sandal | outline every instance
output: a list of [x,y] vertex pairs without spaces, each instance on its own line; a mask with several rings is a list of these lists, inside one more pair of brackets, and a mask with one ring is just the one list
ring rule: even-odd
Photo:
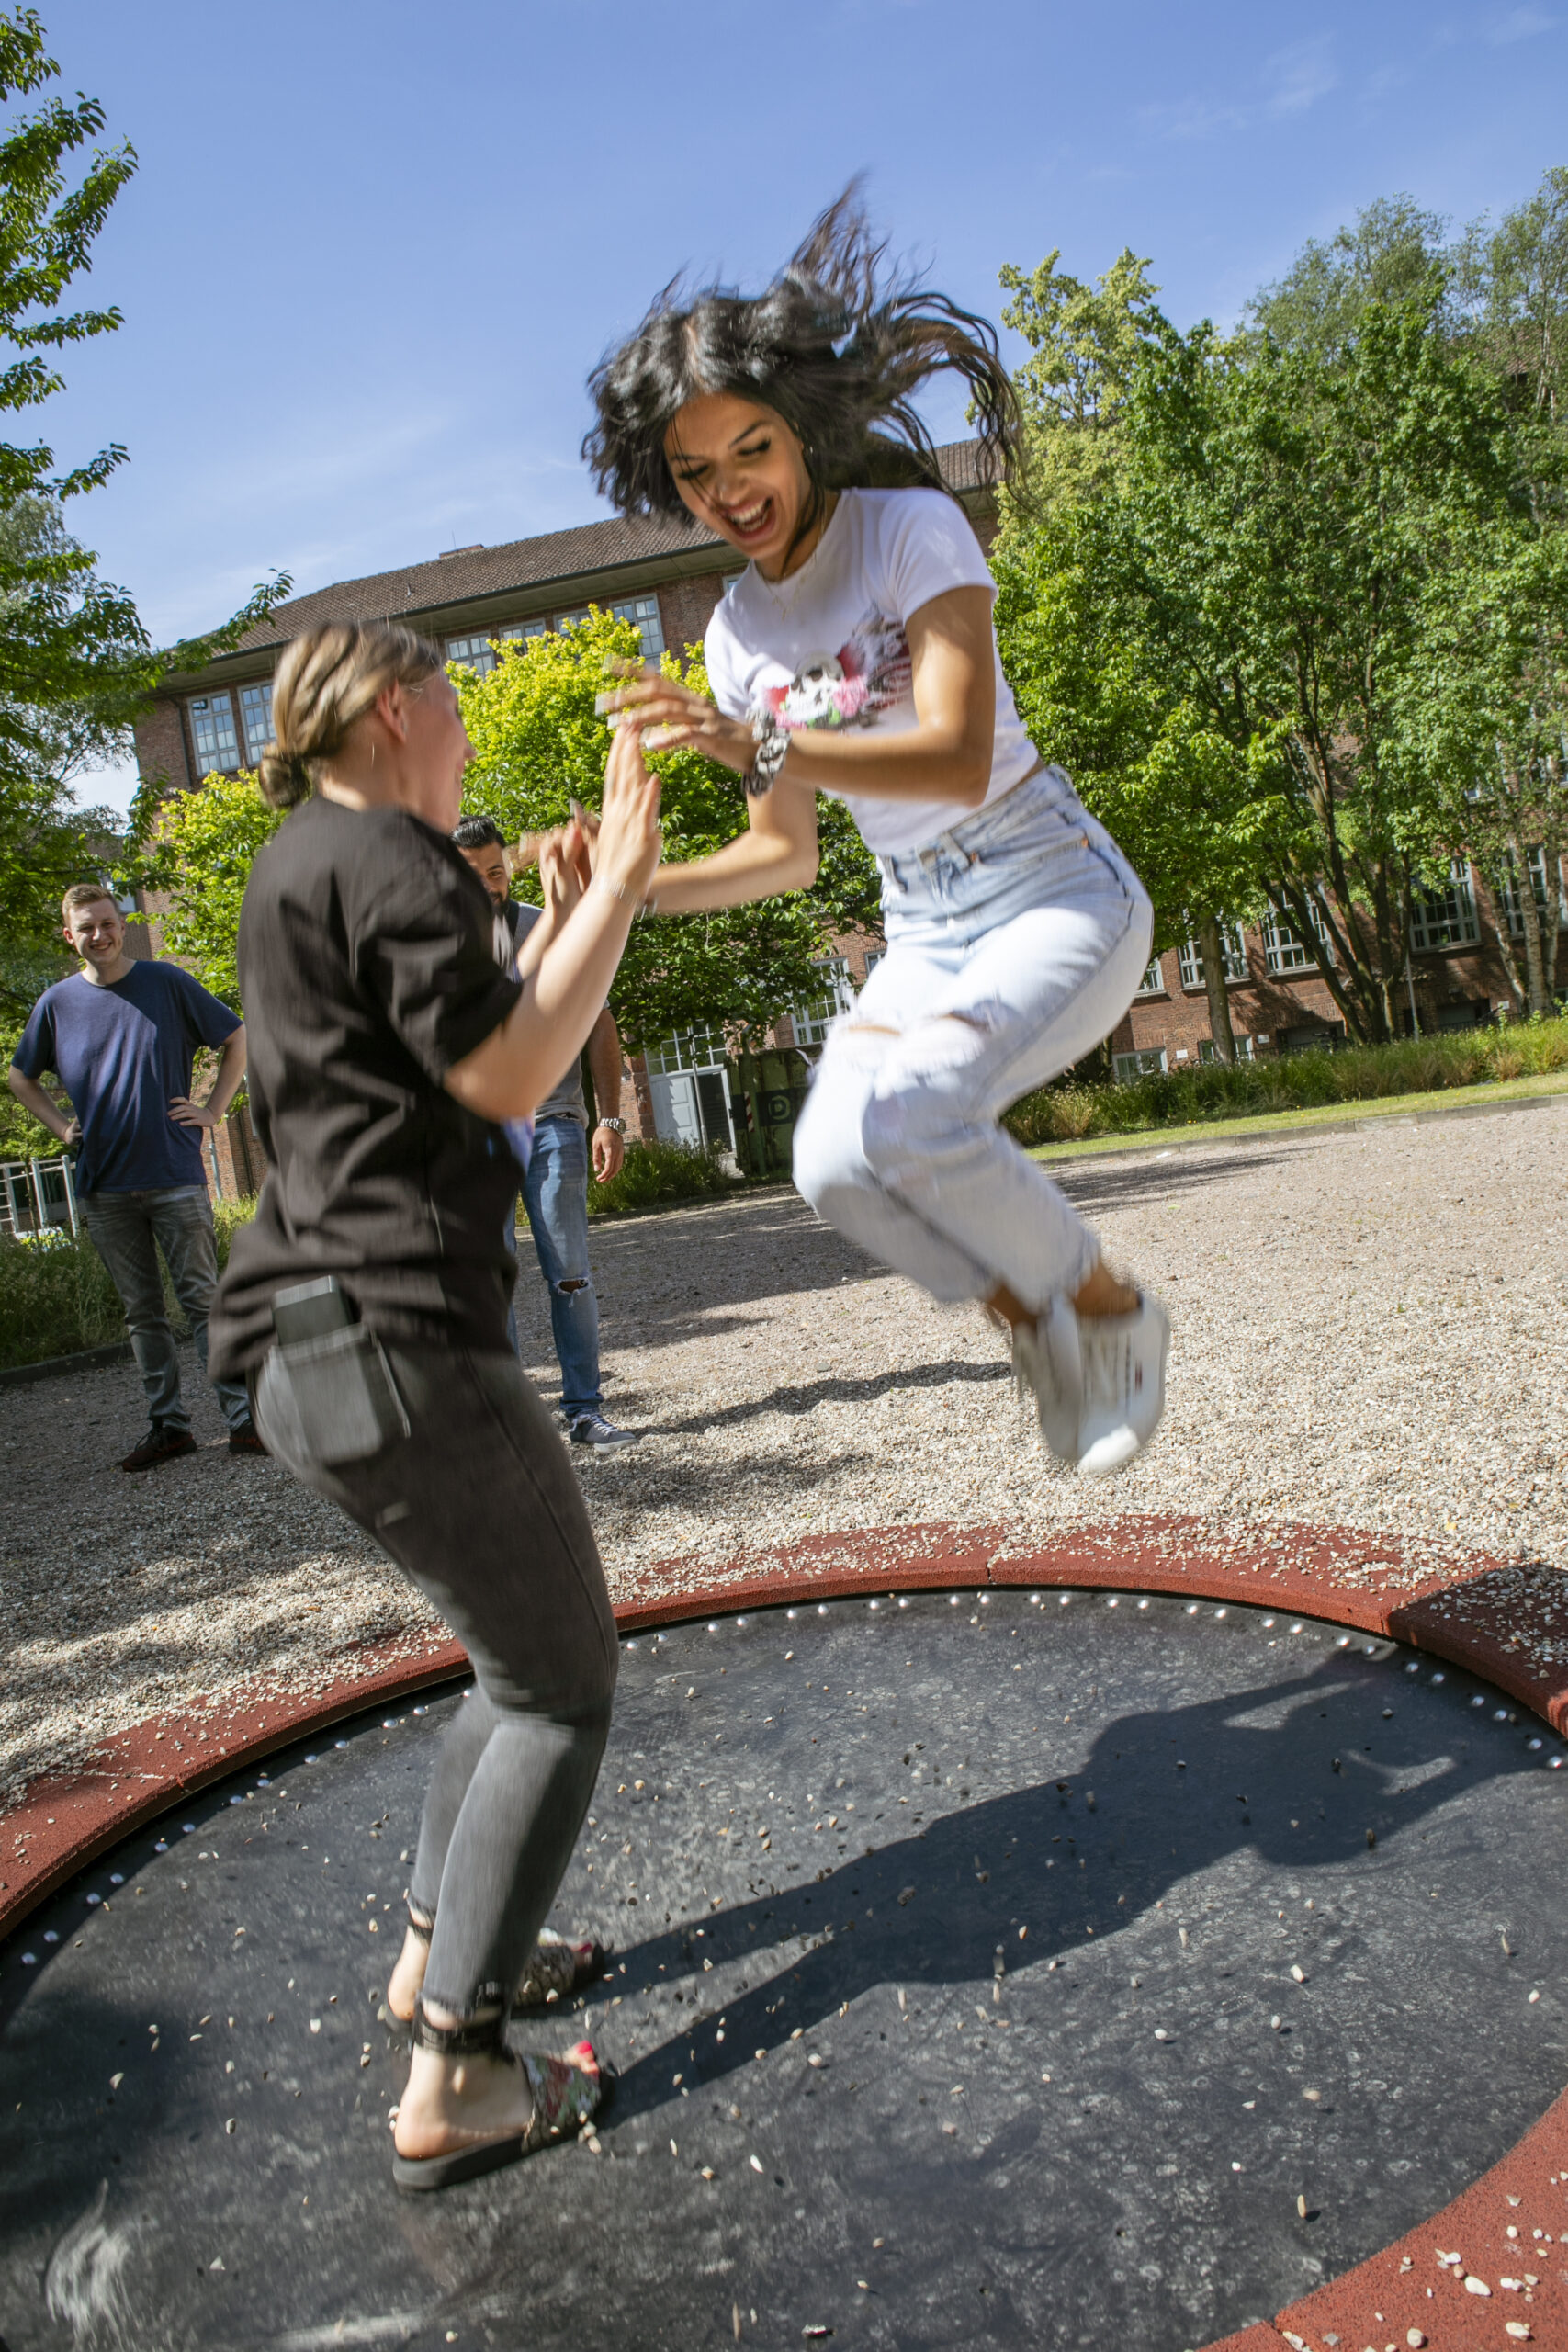
[[[597,1939],[570,1939],[544,1928],[529,1958],[510,2005],[513,2015],[546,2006],[552,2006],[605,1973],[608,1951]],[[429,1947],[434,1920],[420,1916],[408,1905],[408,1926],[416,1939]],[[407,2027],[411,2020],[400,2019],[388,2008],[387,2021]]]
[[522,2070],[533,2100],[530,2120],[523,2130],[473,2142],[429,2158],[411,2158],[393,2154],[394,2186],[410,2192],[438,2190],[510,2165],[578,2132],[590,2123],[608,2095],[609,2080],[589,2041],[579,2041],[568,2054],[568,2061],[585,2057],[592,2068],[558,2059],[514,2054],[504,2048],[502,2015],[446,2030],[431,2024],[420,2001],[412,2026],[417,2045],[446,2057],[481,2056]]

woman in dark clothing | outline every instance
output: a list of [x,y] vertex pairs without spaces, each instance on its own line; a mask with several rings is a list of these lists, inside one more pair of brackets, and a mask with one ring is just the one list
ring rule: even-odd
[[581,832],[547,845],[547,935],[525,980],[502,974],[491,955],[490,903],[448,837],[472,750],[438,651],[393,628],[333,626],[307,632],[286,650],[274,689],[276,748],[263,761],[263,791],[295,811],[254,864],[242,921],[238,965],[250,1038],[252,1113],[269,1163],[254,1223],[237,1237],[212,1323],[214,1365],[250,1381],[259,1430],[278,1459],[374,1536],[440,1611],[469,1652],[476,1685],[442,1749],[426,1801],[410,1892],[411,1933],[390,1997],[413,2008],[415,2050],[395,2128],[395,2177],[406,2188],[434,2188],[513,2160],[586,2122],[600,2098],[599,2067],[586,2041],[563,2059],[513,2056],[502,2039],[509,2007],[550,1977],[536,1943],[585,1815],[606,1736],[616,1668],[615,1628],[589,1521],[564,1450],[507,1344],[504,1314],[515,1267],[499,1240],[519,1171],[501,1123],[524,1120],[580,1052],[599,1012],[660,852],[658,794],[629,729],[612,752],[591,880],[582,888]]

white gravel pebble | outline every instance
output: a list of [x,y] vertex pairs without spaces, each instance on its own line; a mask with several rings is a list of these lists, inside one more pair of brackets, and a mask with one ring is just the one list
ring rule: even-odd
[[[1054,1537],[1168,1513],[1188,1523],[1181,1541],[1292,1562],[1298,1526],[1371,1532],[1376,1558],[1343,1561],[1347,1584],[1413,1584],[1480,1551],[1518,1564],[1550,1627],[1518,1645],[1548,1668],[1568,1659],[1568,1488],[1561,1475],[1568,1364],[1562,1164],[1568,1103],[1507,1114],[1292,1133],[1057,1163],[1062,1181],[1101,1235],[1109,1260],[1159,1293],[1173,1318],[1169,1411],[1154,1448],[1116,1480],[1089,1484],[1054,1466],[1013,1398],[1002,1343],[974,1307],[940,1306],[830,1232],[784,1188],[594,1227],[592,1246],[602,1307],[607,1409],[642,1442],[604,1459],[573,1449],[615,1594],[768,1571],[776,1550],[812,1539],[811,1566],[830,1572],[834,1532],[937,1523],[990,1530],[1015,1555]],[[0,1462],[10,1499],[0,1564],[6,1649],[0,1689],[0,1802],[35,1772],[78,1764],[103,1736],[156,1713],[220,1706],[243,1690],[304,1693],[342,1677],[361,1644],[400,1638],[422,1649],[440,1630],[433,1612],[359,1532],[265,1461],[228,1456],[216,1408],[186,1349],[182,1370],[201,1452],[134,1479],[115,1465],[142,1429],[135,1370],[128,1364],[0,1391]],[[526,1244],[519,1302],[525,1360],[551,1403],[559,1396],[544,1292]]]

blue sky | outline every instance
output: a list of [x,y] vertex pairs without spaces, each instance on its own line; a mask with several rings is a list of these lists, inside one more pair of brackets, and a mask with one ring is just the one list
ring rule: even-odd
[[[588,519],[598,510],[579,460],[588,368],[676,270],[759,281],[853,172],[864,171],[875,220],[946,291],[996,316],[1000,264],[1033,265],[1054,245],[1079,276],[1102,271],[1124,244],[1149,257],[1172,317],[1232,319],[1250,291],[1377,196],[1401,190],[1460,221],[1526,198],[1547,166],[1568,160],[1568,3],[1449,6],[1427,0],[1328,0],[1312,14],[1220,0],[986,1],[963,10],[931,0],[795,0],[787,13],[690,0],[678,11],[527,0],[272,0],[260,11],[177,0],[41,0],[65,86],[96,95],[141,165],[110,217],[85,292],[125,311],[123,330],[67,356],[68,388],[40,415],[62,462],[118,439],[131,456],[112,484],[76,508],[76,527],[162,639],[217,621],[275,566],[307,589],[478,540],[491,544]],[[84,789],[123,804],[126,782],[107,777]],[[938,402],[933,425],[962,429]]]

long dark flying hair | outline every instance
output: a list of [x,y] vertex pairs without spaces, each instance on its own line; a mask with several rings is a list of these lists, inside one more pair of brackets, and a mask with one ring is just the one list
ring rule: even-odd
[[599,490],[625,514],[680,514],[685,513],[663,450],[664,435],[682,404],[702,393],[729,393],[763,403],[782,417],[801,442],[817,514],[829,492],[844,488],[944,487],[933,446],[912,403],[928,379],[947,370],[967,383],[981,447],[981,474],[995,482],[1017,469],[1021,452],[1018,401],[990,324],[887,262],[887,248],[869,232],[857,181],[818,219],[803,244],[761,295],[747,298],[726,287],[690,292],[678,279],[662,289],[634,335],[604,358],[589,380],[597,418],[581,448]]

